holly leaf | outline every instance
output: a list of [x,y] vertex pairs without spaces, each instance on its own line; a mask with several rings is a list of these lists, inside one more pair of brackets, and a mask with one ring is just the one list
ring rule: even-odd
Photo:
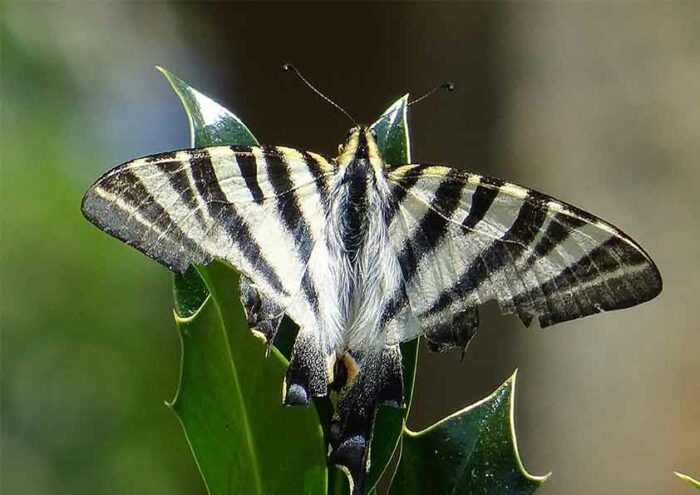
[[427,429],[417,433],[405,430],[403,437],[400,461],[389,493],[405,495],[431,493],[444,493],[474,495],[527,495],[533,493],[547,478],[530,475],[523,466],[518,453],[513,424],[513,400],[516,374],[514,374],[490,396],[438,422]]
[[252,133],[238,117],[218,103],[192,87],[162,67],[155,67],[164,75],[181,101],[185,111],[190,126],[191,146],[196,147],[223,145],[258,145],[259,143]]
[[[288,362],[274,347],[266,359],[264,342],[249,330],[238,290],[239,274],[225,263],[216,261],[204,267],[198,266],[175,278],[175,319],[180,331],[183,351],[181,377],[176,396],[170,405],[181,422],[208,491],[209,495],[286,493],[293,494],[322,494],[326,492],[327,474],[324,439],[315,409],[311,407],[282,407],[281,389]],[[187,114],[192,134],[192,146],[199,147],[221,144],[257,144],[255,137],[234,114],[163,69],[159,68],[180,98]]]
[[685,481],[696,488],[700,488],[700,481],[696,480],[689,476],[679,472],[674,472],[675,475],[679,478]]
[[411,163],[410,158],[410,142],[407,119],[408,99],[408,94],[406,94],[391,105],[381,116],[381,117],[370,126],[370,130],[374,131],[378,148],[385,163],[392,166],[397,166]]

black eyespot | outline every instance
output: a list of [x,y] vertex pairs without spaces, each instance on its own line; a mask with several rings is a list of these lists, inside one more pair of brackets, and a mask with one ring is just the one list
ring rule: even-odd
[[336,359],[334,366],[334,381],[330,384],[330,388],[337,391],[344,387],[347,383],[348,377],[348,372],[345,364],[343,359]]

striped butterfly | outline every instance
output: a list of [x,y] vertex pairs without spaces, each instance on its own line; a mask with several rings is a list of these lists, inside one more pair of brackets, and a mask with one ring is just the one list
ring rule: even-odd
[[335,158],[279,146],[218,146],[161,153],[121,164],[98,179],[85,194],[81,209],[89,221],[180,274],[193,264],[207,264],[216,258],[227,261],[241,272],[241,294],[249,324],[272,344],[284,314],[300,326],[285,379],[283,402],[289,405],[308,404],[313,397],[326,396],[329,388],[340,391],[330,432],[331,462],[345,468],[351,475],[354,493],[363,493],[374,419],[379,404],[403,404],[400,344],[422,334],[431,350],[464,349],[479,328],[478,306],[495,299],[504,314],[516,314],[526,326],[536,319],[542,327],[596,313],[633,306],[657,296],[662,285],[658,269],[641,247],[616,227],[584,211],[539,192],[497,179],[439,165],[411,164],[388,167],[379,151],[375,126],[353,126]]

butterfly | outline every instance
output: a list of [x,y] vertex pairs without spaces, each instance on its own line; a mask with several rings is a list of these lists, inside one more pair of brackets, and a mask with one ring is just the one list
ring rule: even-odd
[[354,493],[363,493],[375,416],[379,404],[403,404],[400,343],[422,335],[431,350],[465,349],[479,327],[479,305],[495,299],[503,314],[516,314],[528,327],[535,318],[541,327],[642,303],[662,291],[661,273],[644,250],[621,230],[589,213],[544,194],[498,179],[440,165],[424,164],[387,165],[378,146],[375,126],[354,126],[334,158],[281,146],[217,146],[166,152],[123,163],[99,178],[84,195],[81,212],[97,227],[132,246],[178,273],[221,258],[241,272],[240,291],[249,325],[272,344],[285,314],[299,326],[285,380],[283,403],[302,406],[334,389],[339,395],[329,435],[330,461],[350,472]]

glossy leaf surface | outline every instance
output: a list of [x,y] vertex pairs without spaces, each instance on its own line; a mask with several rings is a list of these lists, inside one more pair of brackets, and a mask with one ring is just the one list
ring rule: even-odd
[[370,128],[375,134],[378,147],[385,162],[393,167],[410,163],[410,140],[407,120],[408,100],[408,94],[406,94],[390,106]]
[[490,396],[444,419],[425,430],[417,433],[406,431],[402,444],[401,458],[390,493],[403,495],[433,493],[438,494],[495,495],[527,495],[533,493],[547,477],[533,477],[524,468],[518,454],[513,425],[513,402],[515,374]]
[[156,67],[164,75],[183,104],[189,122],[192,147],[199,147],[221,145],[255,145],[260,144],[251,132],[237,116],[213,100],[192,87],[162,67]]

